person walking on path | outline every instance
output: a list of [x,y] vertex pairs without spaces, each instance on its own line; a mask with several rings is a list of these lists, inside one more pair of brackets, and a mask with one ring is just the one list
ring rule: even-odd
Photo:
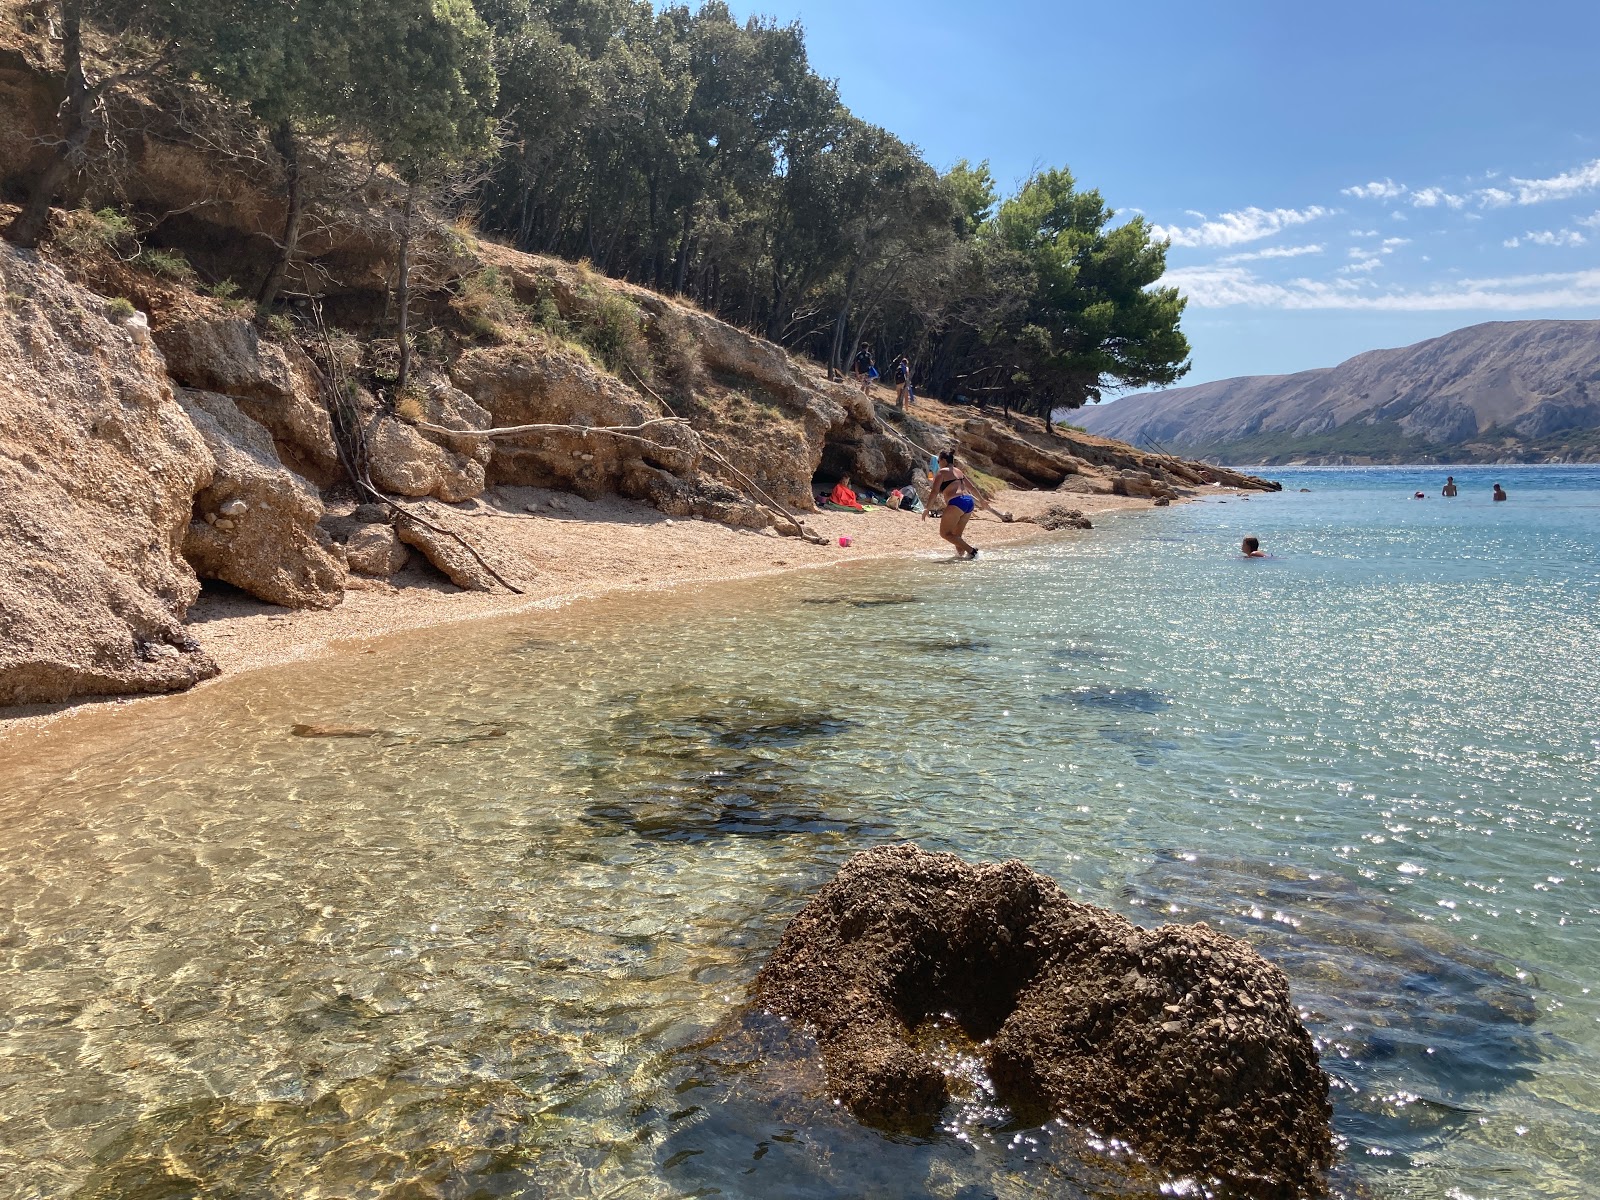
[[991,508],[988,502],[975,492],[965,472],[957,466],[954,452],[947,451],[938,455],[940,469],[933,479],[931,489],[933,495],[943,500],[945,506],[940,519],[939,536],[956,547],[957,558],[977,559],[979,551],[964,539],[964,531],[977,507]]
[[896,358],[893,366],[892,375],[896,385],[896,406],[901,409],[905,409],[910,401],[912,388],[911,377],[911,369],[908,358],[903,354]]

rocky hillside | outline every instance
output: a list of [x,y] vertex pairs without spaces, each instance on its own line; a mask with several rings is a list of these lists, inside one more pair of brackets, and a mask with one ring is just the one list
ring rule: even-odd
[[1404,348],[1365,353],[1334,367],[1284,376],[1242,378],[1127,397],[1111,405],[1083,410],[1072,418],[1097,434],[1222,461],[1255,463],[1536,462],[1600,461],[1600,321],[1530,321],[1483,323]]
[[[498,484],[640,500],[666,513],[804,537],[814,494],[848,471],[860,486],[883,490],[925,479],[928,455],[955,446],[980,470],[1012,486],[1170,498],[1197,484],[1273,485],[1092,437],[1049,435],[1036,423],[929,404],[908,416],[777,347],[681,302],[600,276],[580,264],[520,254],[438,220],[413,227],[409,240],[411,376],[398,383],[396,182],[332,159],[309,164],[342,199],[336,220],[314,213],[280,307],[265,314],[243,299],[268,265],[285,210],[280,184],[223,111],[175,107],[119,90],[111,119],[125,133],[115,179],[86,174],[38,251],[0,243],[0,705],[185,688],[217,671],[182,625],[205,580],[220,581],[276,606],[328,609],[365,580],[390,578],[417,554],[457,587],[515,591],[535,575],[533,563],[498,561],[446,515]],[[57,83],[45,68],[0,36],[0,190],[14,197],[29,154],[49,137]],[[17,210],[0,202],[0,228]]]

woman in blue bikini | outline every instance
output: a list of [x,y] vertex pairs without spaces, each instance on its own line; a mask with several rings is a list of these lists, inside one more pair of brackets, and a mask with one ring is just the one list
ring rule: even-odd
[[945,506],[940,519],[940,536],[956,548],[958,558],[978,558],[978,550],[964,540],[964,530],[976,507],[990,508],[988,502],[974,492],[966,475],[956,464],[954,452],[945,451],[938,456],[939,469],[932,482],[931,493],[941,498]]

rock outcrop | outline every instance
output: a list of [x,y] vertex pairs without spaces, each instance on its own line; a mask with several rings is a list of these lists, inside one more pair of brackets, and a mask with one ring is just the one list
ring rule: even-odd
[[115,324],[103,298],[73,284],[35,255],[0,243],[0,492],[0,704],[54,702],[85,695],[180,690],[216,673],[216,666],[181,628],[181,617],[198,593],[199,582],[181,554],[194,494],[213,479],[213,457],[172,394],[161,357],[152,349],[142,318]]
[[394,527],[399,541],[418,550],[427,561],[457,586],[466,590],[494,591],[500,584],[481,559],[481,552],[474,554],[463,541],[470,535],[440,531],[447,528],[434,522],[425,523],[408,514],[396,514]]
[[1279,484],[1235,470],[1140,450],[1119,442],[1060,428],[1051,433],[1011,426],[989,416],[966,420],[960,432],[960,450],[981,469],[1017,487],[1094,494],[1115,494],[1154,499],[1177,499],[1181,489],[1213,484],[1252,490],[1279,490]]
[[595,499],[609,493],[644,501],[673,516],[699,516],[737,526],[762,528],[771,522],[764,510],[710,475],[699,436],[688,427],[668,424],[653,428],[648,439],[585,433],[585,427],[634,426],[662,415],[636,392],[575,353],[547,343],[531,347],[510,346],[476,349],[461,355],[452,368],[452,383],[491,415],[495,427],[537,424],[572,426],[570,430],[542,433],[536,437],[495,439],[488,469],[490,482],[555,488]]
[[927,1128],[950,1094],[942,1069],[913,1043],[918,1026],[947,1013],[978,1043],[999,1097],[1020,1113],[1054,1114],[1130,1145],[1160,1170],[1220,1184],[1227,1194],[1274,1200],[1320,1194],[1332,1156],[1328,1083],[1280,972],[1242,942],[1200,925],[1143,930],[1113,913],[1075,901],[1053,882],[1017,862],[972,866],[955,857],[902,844],[856,854],[796,917],[752,986],[757,1003],[814,1029],[832,1092],[862,1120],[902,1128]]
[[223,580],[267,602],[293,608],[329,608],[343,599],[345,571],[330,551],[333,543],[317,524],[323,512],[320,498],[306,482],[282,466],[270,434],[223,395],[183,388],[177,396],[212,454],[216,467],[212,482],[195,496],[194,515],[183,543],[183,555],[202,577]]
[[320,488],[343,478],[328,412],[320,399],[315,367],[296,344],[265,338],[249,319],[198,302],[159,313],[151,330],[174,382],[186,387],[226,395],[247,416],[269,431],[282,463]]

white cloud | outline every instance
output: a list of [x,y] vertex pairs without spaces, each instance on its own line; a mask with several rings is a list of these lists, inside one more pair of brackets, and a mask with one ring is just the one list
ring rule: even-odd
[[1519,312],[1559,309],[1600,307],[1600,269],[1576,272],[1451,281],[1427,288],[1375,290],[1367,280],[1338,279],[1330,281],[1304,279],[1276,283],[1261,279],[1245,267],[1202,266],[1169,271],[1162,284],[1180,287],[1195,307],[1244,306],[1293,310],[1350,309],[1385,311],[1476,311]]
[[1314,205],[1302,210],[1288,209],[1266,210],[1253,206],[1238,211],[1223,213],[1213,220],[1203,220],[1201,224],[1186,228],[1156,225],[1151,229],[1154,237],[1170,241],[1172,245],[1183,247],[1228,247],[1270,237],[1286,229],[1332,215],[1336,210]]
[[1219,264],[1227,264],[1268,259],[1284,259],[1324,253],[1326,247],[1321,244],[1307,244],[1309,245],[1269,247],[1257,251],[1243,252],[1225,256],[1217,260]]
[[1492,188],[1484,189],[1478,193],[1481,202],[1488,207],[1501,207],[1511,204],[1528,205],[1567,198],[1600,189],[1600,158],[1567,172],[1543,179],[1524,179],[1513,176],[1509,181],[1513,189]]
[[1361,199],[1392,199],[1402,195],[1407,191],[1405,185],[1395,183],[1392,179],[1387,179],[1344,188],[1341,194]]
[[1437,187],[1430,187],[1411,192],[1411,202],[1414,208],[1432,208],[1444,205],[1453,209],[1460,209],[1466,204],[1466,197],[1447,192]]
[[1384,240],[1381,245],[1384,253],[1390,253],[1396,248],[1410,244],[1411,239],[1402,237],[1392,237]]
[[1520,245],[1558,246],[1575,247],[1585,245],[1588,239],[1582,233],[1567,229],[1556,231],[1528,231],[1520,238],[1514,236],[1504,241],[1503,245],[1507,248],[1516,248]]
[[1579,218],[1576,223],[1583,226],[1590,228],[1600,229],[1600,211],[1596,211],[1595,213],[1587,217]]

